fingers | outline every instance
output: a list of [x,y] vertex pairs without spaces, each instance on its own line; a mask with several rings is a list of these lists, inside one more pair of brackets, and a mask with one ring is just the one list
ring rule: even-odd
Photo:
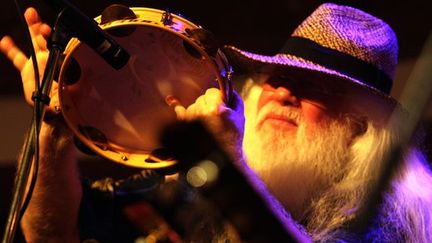
[[30,28],[30,31],[34,33],[31,34],[39,35],[39,34],[43,36],[46,40],[48,38],[51,32],[51,28],[48,24],[43,23],[38,13],[34,8],[31,7],[27,9],[26,10],[24,14],[25,19]]
[[49,35],[51,34],[51,30],[52,30],[50,26],[48,24],[42,23],[39,28],[39,33],[43,36],[45,40],[48,39]]
[[42,23],[40,16],[34,8],[29,8],[25,11],[24,15],[27,23],[29,27],[29,29],[34,47],[36,52],[40,51],[44,51],[47,50],[46,45],[46,39],[49,35],[51,31],[51,28],[46,24]]
[[[46,24],[42,23],[38,13],[34,8],[28,8],[25,12],[25,18],[28,24],[34,48],[37,53],[41,51],[47,51],[46,43],[46,39],[49,35],[52,29]],[[5,54],[8,58],[21,73],[25,65],[28,60],[28,58],[17,46],[10,36],[4,36],[0,41],[0,48],[1,52]]]
[[172,95],[167,95],[165,99],[165,102],[171,107],[172,107],[176,114],[178,119],[183,120],[185,119],[186,113],[186,109],[180,102],[177,98]]
[[22,71],[28,59],[26,55],[18,48],[10,36],[4,36],[0,41],[0,48],[1,50],[8,58],[14,65],[19,71]]
[[208,115],[218,115],[223,109],[225,107],[220,90],[219,90],[215,88],[211,88],[206,91],[206,93],[198,98],[192,107],[189,107],[188,110],[189,112],[189,109],[194,110],[193,113],[203,116]]
[[40,17],[38,13],[35,8],[31,7],[27,8],[24,14],[24,16],[29,26],[30,25],[37,23],[40,23],[41,21]]
[[25,10],[24,16],[28,25],[30,29],[31,34],[37,35],[41,35],[46,38],[47,37],[48,37],[51,31],[51,27],[47,24],[43,23],[38,13],[34,8],[31,7]]
[[184,120],[191,120],[199,118],[206,116],[217,115],[224,110],[225,105],[223,101],[221,92],[217,88],[212,88],[207,90],[205,94],[197,98],[197,100],[186,109],[179,101],[175,96],[169,95],[165,98],[166,103],[173,108],[179,119]]
[[221,93],[217,88],[212,88],[207,90],[205,94],[197,98],[195,102],[188,107],[187,107],[184,119],[186,120],[203,119],[207,119],[221,115],[221,113],[225,112],[225,105],[222,99]]
[[38,35],[32,38],[32,40],[33,46],[35,50],[36,54],[37,53],[41,51],[47,51],[47,42],[45,38],[41,35]]

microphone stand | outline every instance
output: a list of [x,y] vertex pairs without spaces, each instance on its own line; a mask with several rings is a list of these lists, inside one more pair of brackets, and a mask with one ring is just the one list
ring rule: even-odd
[[58,16],[49,40],[48,43],[49,54],[46,67],[43,78],[40,91],[33,94],[33,97],[35,109],[39,109],[39,117],[32,117],[31,126],[27,135],[23,148],[22,157],[18,167],[17,171],[12,199],[2,242],[3,243],[13,242],[17,226],[21,218],[21,212],[23,204],[23,199],[27,198],[30,199],[32,191],[31,188],[26,196],[25,194],[27,185],[29,181],[31,169],[37,170],[37,165],[33,159],[35,151],[35,143],[39,142],[35,134],[39,134],[39,133],[44,116],[46,107],[49,103],[49,95],[56,71],[61,64],[62,53],[71,36],[65,31],[61,23],[62,11]]

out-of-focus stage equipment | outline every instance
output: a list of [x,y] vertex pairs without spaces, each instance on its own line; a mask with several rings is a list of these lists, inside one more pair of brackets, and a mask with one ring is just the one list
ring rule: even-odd
[[[265,242],[309,242],[304,235],[299,234],[297,230],[293,230],[293,221],[287,213],[281,208],[276,199],[271,198],[268,193],[267,197],[258,183],[258,177],[252,176],[250,171],[243,165],[235,165],[228,154],[224,151],[204,125],[199,122],[178,122],[167,127],[162,136],[162,142],[167,148],[171,149],[179,161],[180,177],[200,193],[203,197],[211,202],[228,222],[233,225],[242,242],[260,243]],[[178,223],[186,220],[166,216],[176,228],[181,228]],[[178,205],[176,210],[182,210]],[[176,215],[186,215],[180,213]]]

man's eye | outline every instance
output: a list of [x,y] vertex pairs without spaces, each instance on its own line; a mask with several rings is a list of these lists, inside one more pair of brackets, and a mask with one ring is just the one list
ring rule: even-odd
[[318,101],[319,100],[307,99],[302,99],[302,102],[308,103],[312,105],[321,109],[322,110],[326,110],[328,109],[327,105],[322,102]]

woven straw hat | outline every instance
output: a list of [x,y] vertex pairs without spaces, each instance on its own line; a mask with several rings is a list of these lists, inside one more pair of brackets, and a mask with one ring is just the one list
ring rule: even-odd
[[232,46],[226,46],[224,50],[233,66],[239,69],[257,72],[279,69],[289,72],[296,72],[317,77],[316,79],[337,86],[347,86],[351,88],[350,92],[360,93],[378,98],[380,103],[393,106],[398,106],[398,102],[389,95],[392,85],[397,62],[398,48],[397,39],[391,27],[381,20],[369,14],[355,8],[327,3],[320,6],[295,30],[278,55],[270,56],[265,56],[244,51]]

